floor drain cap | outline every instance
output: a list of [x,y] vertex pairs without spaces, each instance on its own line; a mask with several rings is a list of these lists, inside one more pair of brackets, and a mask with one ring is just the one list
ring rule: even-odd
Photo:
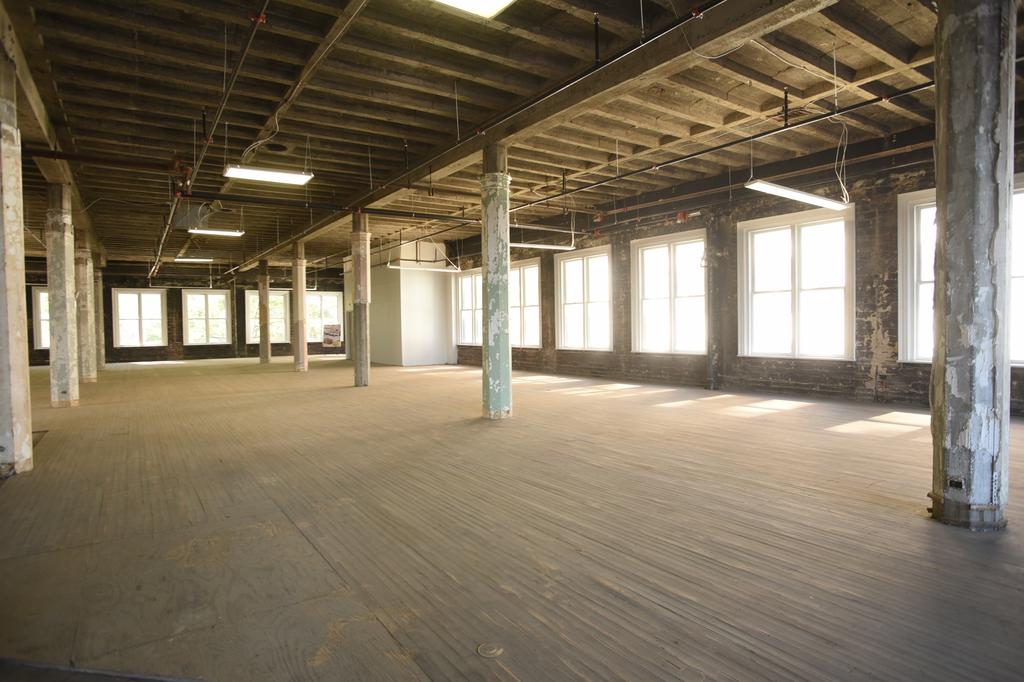
[[493,643],[485,643],[480,644],[476,649],[477,653],[481,656],[487,658],[496,658],[500,656],[504,653],[504,649],[500,645]]

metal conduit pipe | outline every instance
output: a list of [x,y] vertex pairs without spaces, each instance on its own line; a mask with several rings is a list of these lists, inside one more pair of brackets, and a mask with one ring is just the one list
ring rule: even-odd
[[527,202],[510,208],[510,213],[600,187],[610,183],[657,170],[663,167],[676,165],[742,144],[748,144],[809,125],[817,123],[900,97],[910,95],[930,88],[935,85],[934,80],[929,82],[901,90],[888,96],[874,98],[795,122],[694,152],[676,157],[672,159],[590,183],[543,198]]
[[[228,80],[210,128],[210,134],[206,137],[201,151],[191,172],[186,181],[186,190],[190,189],[193,181],[197,177],[205,157],[214,138],[215,132],[225,109],[227,102],[260,26],[266,22],[266,13],[271,0],[264,0],[258,13],[251,17],[252,26]],[[155,261],[149,273],[149,278],[155,277],[159,271],[162,255],[167,239],[172,227],[175,214],[181,199],[180,194],[176,194],[172,202],[168,217],[158,243]]]
[[[725,4],[729,0],[711,0],[692,10],[690,14],[675,21],[663,29],[601,63],[597,63],[549,90],[518,105],[481,125],[474,133],[407,169],[401,174],[381,184],[355,199],[353,203],[357,205],[370,202],[375,191],[410,184],[414,175],[429,171],[432,166],[446,155],[468,145],[469,141],[488,133],[514,117],[538,106],[568,89],[604,70],[662,38],[703,17],[704,13]],[[248,259],[237,267],[247,269],[260,260],[268,257],[279,250],[306,239],[308,234],[319,230],[323,225],[345,217],[344,215],[334,215],[321,222],[270,247]]]

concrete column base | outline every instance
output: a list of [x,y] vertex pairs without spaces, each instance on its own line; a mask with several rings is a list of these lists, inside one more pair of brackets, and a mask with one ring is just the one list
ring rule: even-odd
[[489,420],[502,420],[510,418],[512,416],[511,409],[489,410],[485,409],[483,413],[483,417]]
[[1007,523],[1002,505],[970,504],[936,497],[933,493],[928,493],[933,502],[931,510],[931,514],[934,519],[945,524],[965,528],[974,531],[981,531],[1000,530],[1006,527]]
[[80,377],[80,383],[97,383],[98,381],[98,377],[92,376],[94,377]]
[[51,407],[56,408],[61,408],[76,407],[80,404],[78,399],[73,400],[59,400],[55,401],[51,400]]

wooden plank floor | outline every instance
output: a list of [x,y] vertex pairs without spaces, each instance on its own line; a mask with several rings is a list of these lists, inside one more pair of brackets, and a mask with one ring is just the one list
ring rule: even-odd
[[[295,375],[284,359],[268,367],[249,360],[109,367],[97,385],[84,385],[81,408],[48,409],[45,370],[32,372],[36,430],[47,431],[37,446],[35,472],[10,479],[0,490],[1,656],[105,669],[216,680],[1019,680],[1024,674],[1024,476],[1021,446],[1014,445],[1009,530],[978,535],[933,523],[926,515],[931,460],[927,415],[904,408],[516,374],[515,419],[498,424],[480,421],[480,370],[466,367],[374,368],[371,388],[351,388],[351,365],[331,358],[313,361],[308,375]],[[1013,423],[1014,443],[1024,441],[1024,423]],[[501,650],[495,658],[478,654],[481,644]]]

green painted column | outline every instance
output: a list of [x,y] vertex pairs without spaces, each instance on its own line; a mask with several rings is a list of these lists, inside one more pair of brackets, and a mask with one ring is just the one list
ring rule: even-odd
[[306,264],[304,243],[296,243],[294,249],[292,275],[291,338],[294,367],[295,372],[308,372],[307,327],[306,310]]
[[507,171],[507,149],[502,145],[490,145],[484,151],[484,173],[481,180],[482,228],[482,247],[483,259],[482,272],[484,305],[483,312],[482,365],[483,375],[483,417],[493,420],[508,418],[511,414],[511,351],[509,327],[509,209],[510,177]]
[[65,184],[50,184],[48,190],[49,207],[47,211],[46,233],[47,239],[47,272],[50,321],[50,345],[49,354],[51,407],[71,407],[79,405],[79,378],[77,304],[75,286],[74,232],[72,219],[70,186]]

